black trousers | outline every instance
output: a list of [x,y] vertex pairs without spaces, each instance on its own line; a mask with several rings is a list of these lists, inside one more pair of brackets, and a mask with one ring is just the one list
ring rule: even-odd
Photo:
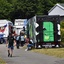
[[20,42],[21,46],[24,46],[25,41],[22,41]]
[[19,46],[20,44],[18,40],[16,42],[17,49],[19,49]]

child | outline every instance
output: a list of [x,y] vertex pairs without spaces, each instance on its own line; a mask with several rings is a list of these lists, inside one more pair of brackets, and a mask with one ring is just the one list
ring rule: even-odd
[[27,49],[24,50],[26,51],[31,50],[34,45],[33,41],[31,40],[33,39],[30,39],[28,40]]

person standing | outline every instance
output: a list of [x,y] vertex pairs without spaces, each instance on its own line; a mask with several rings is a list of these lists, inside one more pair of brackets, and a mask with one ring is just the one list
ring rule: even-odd
[[19,39],[19,35],[17,35],[16,38],[16,46],[18,50],[19,48],[19,44],[20,46]]
[[21,47],[23,47],[25,42],[24,32],[21,31],[19,36],[19,40]]
[[12,57],[14,47],[16,44],[15,37],[14,39],[14,34],[12,33],[11,35],[11,32],[7,38],[6,46],[8,47],[8,57]]

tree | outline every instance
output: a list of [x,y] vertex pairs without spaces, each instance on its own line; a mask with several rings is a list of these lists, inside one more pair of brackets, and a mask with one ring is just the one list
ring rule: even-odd
[[39,14],[40,16],[40,14],[43,15],[47,15],[49,10],[57,3],[64,3],[64,0],[0,0],[0,19],[8,19],[12,21],[13,21],[17,18],[29,18],[35,15]]

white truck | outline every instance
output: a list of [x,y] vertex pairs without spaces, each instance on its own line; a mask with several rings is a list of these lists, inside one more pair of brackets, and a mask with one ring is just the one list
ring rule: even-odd
[[9,33],[11,32],[11,27],[13,27],[13,23],[11,21],[7,20],[0,20],[0,44],[2,40],[2,39],[8,37]]
[[19,36],[20,32],[21,31],[24,29],[22,28],[25,27],[27,19],[15,19],[14,25],[14,29],[17,35],[18,34]]

